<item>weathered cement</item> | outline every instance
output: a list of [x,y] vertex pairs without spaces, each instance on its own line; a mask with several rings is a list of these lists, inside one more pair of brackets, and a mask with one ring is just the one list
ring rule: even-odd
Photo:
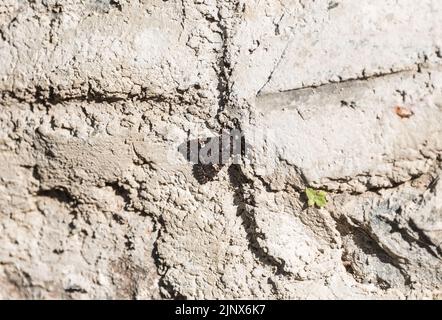
[[[310,1],[118,0],[39,0],[33,1],[5,0],[0,7],[0,298],[442,298],[442,38],[442,3],[437,0]],[[250,158],[237,165],[230,163],[222,166],[212,181],[200,185],[193,169],[176,147],[197,134],[214,135],[222,129],[241,128],[253,150]],[[307,186],[328,191],[328,203],[325,208],[307,208],[304,190]],[[398,105],[412,112],[412,117],[401,117],[394,111]]]

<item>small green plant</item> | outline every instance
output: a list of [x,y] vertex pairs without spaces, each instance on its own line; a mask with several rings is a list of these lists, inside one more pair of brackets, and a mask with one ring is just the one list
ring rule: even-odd
[[327,196],[326,192],[321,190],[317,190],[310,188],[306,188],[305,192],[308,200],[308,206],[312,207],[316,205],[318,208],[322,208],[327,204],[327,200],[326,196]]

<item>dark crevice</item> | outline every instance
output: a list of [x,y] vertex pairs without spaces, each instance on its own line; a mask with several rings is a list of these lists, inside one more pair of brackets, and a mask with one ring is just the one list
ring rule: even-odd
[[124,218],[117,214],[118,213],[113,213],[112,215],[112,219],[118,223],[120,225],[124,225],[125,223]]
[[125,241],[126,239],[125,244],[126,250],[131,251],[135,250],[135,245],[132,238],[128,235],[126,235],[128,234],[124,235]]
[[165,229],[164,220],[160,216],[155,223],[155,225],[160,225],[160,227],[157,231],[157,238],[153,244],[153,248],[151,257],[152,257],[157,268],[157,272],[160,277],[159,284],[158,282],[159,287],[164,289],[168,294],[164,294],[160,289],[160,294],[163,299],[187,300],[187,297],[183,295],[175,289],[171,283],[165,277],[169,269],[166,263],[161,256],[159,252],[158,244],[161,238],[161,234]]
[[110,6],[115,8],[121,12],[122,10],[122,6],[119,0],[110,0],[109,4]]
[[74,230],[77,228],[75,223],[78,219],[78,217],[79,213],[76,211],[74,211],[69,214],[73,217],[72,218],[68,225],[69,231],[69,236],[72,236],[74,234]]
[[185,0],[181,0],[181,15],[182,13],[181,26],[182,30],[180,36],[181,37],[182,32],[184,32],[185,27],[186,13],[186,9]]
[[[260,175],[255,174],[255,176],[262,184],[265,188],[267,192],[272,193],[276,193],[282,191],[286,191],[290,190],[299,193],[302,201],[307,202],[307,199],[305,195],[305,187],[309,186],[309,182],[303,171],[299,167],[292,164],[288,163],[285,159],[279,158],[279,163],[285,163],[289,167],[293,168],[296,173],[295,181],[286,182],[283,188],[274,188],[269,181],[266,181],[265,178]],[[307,207],[306,205],[304,209]]]
[[278,293],[278,289],[276,284],[270,277],[267,279],[267,283],[271,286],[271,290],[272,294],[277,295]]
[[350,235],[352,239],[359,248],[361,248],[364,253],[368,255],[375,255],[381,262],[391,264],[396,267],[398,267],[397,261],[393,258],[378,244],[376,240],[371,237],[365,230],[360,227],[354,226],[347,222],[346,218],[342,217],[337,224],[337,229],[343,237]]
[[69,205],[69,206],[73,206],[76,202],[76,201],[65,188],[61,187],[55,187],[57,188],[53,188],[45,190],[41,190],[37,191],[37,196],[44,197],[46,197],[54,199],[62,203],[65,203]]
[[327,8],[328,11],[332,10],[338,7],[339,5],[339,3],[334,1],[330,1]]
[[218,96],[218,106],[217,115],[225,110],[227,104],[228,104],[230,95],[229,91],[229,87],[230,67],[229,57],[228,34],[228,29],[220,14],[221,8],[218,8],[217,26],[220,31],[222,41],[222,45],[220,55],[217,62],[218,82],[217,86]]
[[38,167],[39,166],[36,165],[32,166],[32,176],[35,180],[40,181],[41,181],[41,177],[42,178],[40,173],[39,172]]
[[[161,216],[157,217],[144,211],[139,211],[140,216],[147,216],[151,218],[154,225],[154,229],[157,233],[156,239],[153,243],[153,248],[151,254],[153,260],[156,267],[157,273],[160,277],[158,284],[158,286],[167,292],[167,295],[161,289],[159,292],[162,298],[165,299],[186,300],[187,298],[173,288],[173,286],[165,277],[169,268],[166,262],[160,255],[158,246],[161,240],[161,236],[165,229],[165,222]],[[117,182],[110,182],[105,185],[112,187],[116,194],[122,197],[126,204],[126,210],[131,204],[130,192]],[[131,251],[135,249],[133,240],[129,235],[125,235],[125,244],[126,250]],[[124,218],[117,214],[113,214],[112,218],[119,224],[125,224]]]
[[[169,268],[164,260],[159,253],[159,249],[158,246],[161,240],[161,235],[165,230],[165,222],[161,216],[157,217],[148,212],[136,210],[141,216],[146,216],[151,218],[154,225],[154,229],[157,233],[156,239],[153,243],[153,248],[151,254],[153,260],[156,267],[157,273],[160,277],[158,284],[159,287],[165,290],[167,294],[160,290],[161,298],[168,299],[184,300],[188,298],[176,291],[170,283],[164,278]],[[116,194],[122,197],[126,204],[126,210],[131,206],[130,192],[117,182],[110,182],[105,185],[112,187]],[[126,250],[131,251],[135,249],[133,240],[129,235],[125,235],[125,244]],[[113,214],[112,218],[118,223],[123,224],[125,223],[124,218],[117,214]]]
[[[235,0],[231,2],[221,2],[217,3],[218,12],[217,13],[216,23],[221,36],[222,44],[216,66],[218,79],[217,89],[218,93],[218,107],[215,119],[220,126],[223,127],[223,122],[221,119],[222,112],[232,103],[231,90],[232,84],[230,80],[233,70],[231,63],[231,48],[229,42],[233,35],[232,33],[234,29],[232,26],[239,22],[239,15],[244,14],[245,8],[245,4]],[[232,13],[232,16],[227,18],[223,18],[221,13],[224,6],[228,6],[229,11]],[[235,122],[237,119],[233,119]]]
[[52,252],[57,255],[60,255],[64,253],[64,250],[62,249],[53,249],[53,251]]
[[260,96],[262,91],[263,90],[264,90],[271,80],[275,72],[278,68],[284,58],[290,44],[291,44],[291,40],[288,40],[279,58],[275,64],[273,68],[270,72],[265,82],[256,93],[256,96]]
[[[77,102],[100,103],[114,103],[126,101],[143,102],[151,102],[160,103],[172,100],[164,95],[148,95],[147,93],[135,94],[119,93],[119,96],[111,95],[93,90],[89,85],[89,87],[86,94],[75,96],[62,96],[56,92],[55,88],[52,86],[44,90],[41,86],[36,86],[34,91],[25,91],[20,95],[13,91],[3,91],[0,96],[1,101],[2,100],[12,99],[20,103],[24,103],[29,104],[29,103],[40,104],[46,106],[51,106],[67,102]],[[186,105],[192,104],[180,98],[180,103]]]
[[[331,189],[325,185],[320,187],[326,191],[331,194],[347,194],[356,196],[367,192],[378,193],[384,190],[389,190],[396,189],[408,183],[412,183],[427,174],[432,170],[430,169],[429,171],[420,173],[412,176],[407,180],[403,181],[394,181],[390,179],[390,186],[369,186],[365,185],[366,189],[363,191],[351,191]],[[348,184],[352,181],[356,180],[357,178],[364,177],[370,177],[369,175],[365,174],[354,175],[352,178],[328,178],[328,181],[335,182],[342,184]]]
[[64,292],[71,293],[82,293],[84,294],[88,292],[83,288],[76,286],[72,286],[68,288],[63,289],[66,291]]
[[428,252],[435,257],[439,259],[441,259],[442,255],[442,249],[439,247],[433,244],[432,242],[424,232],[416,225],[412,219],[408,219],[408,223],[411,229],[417,234],[419,238],[418,239],[412,238],[420,247],[425,249]]
[[400,226],[396,221],[392,221],[382,217],[379,217],[379,220],[389,225],[390,227],[390,233],[399,233],[403,240],[411,244],[414,243],[421,248],[428,252],[432,256],[436,258],[440,259],[438,252],[440,255],[440,248],[437,248],[436,251],[432,248],[431,242],[428,238],[414,223],[411,219],[408,222],[411,229],[418,234],[419,238],[417,239],[411,235],[407,229]]
[[49,43],[53,44],[55,41],[55,33],[56,35],[55,29],[59,27],[60,23],[60,14],[62,11],[62,6],[58,4],[57,4],[52,8],[51,13],[51,17],[49,25]]
[[5,42],[7,42],[7,39],[3,30],[0,28],[0,39],[1,39]]
[[[126,210],[130,208],[131,204],[131,201],[130,192],[124,188],[125,187],[121,185],[117,182],[109,182],[105,184],[105,185],[112,188],[114,190],[115,194],[121,197],[125,203],[125,208]],[[117,223],[120,219],[116,219]]]
[[[271,95],[276,94],[289,93],[293,93],[298,91],[317,90],[335,85],[339,85],[350,84],[353,82],[358,82],[367,81],[390,76],[406,73],[415,72],[419,73],[424,68],[421,63],[417,63],[409,68],[407,68],[400,70],[391,70],[388,72],[383,72],[375,73],[367,75],[365,70],[363,70],[361,76],[344,79],[340,78],[339,81],[331,81],[315,85],[309,85],[287,90],[284,90],[273,93],[269,93]],[[266,82],[261,89],[257,92],[256,96],[264,96],[268,94],[261,94],[261,92],[265,86],[270,80],[273,74],[274,70],[273,70],[270,75]]]
[[391,288],[391,284],[387,281],[383,279],[377,275],[376,278],[377,285],[383,290],[387,290]]
[[[410,285],[411,283],[410,277],[406,271],[397,260],[391,254],[381,247],[377,240],[370,235],[366,230],[359,226],[355,226],[348,222],[346,217],[342,216],[337,219],[335,217],[336,227],[342,238],[350,237],[356,246],[361,249],[363,253],[369,256],[375,256],[380,262],[391,265],[399,271],[404,279],[404,285]],[[349,252],[343,247],[342,261],[346,270],[356,281],[360,282],[363,278],[356,270],[353,265],[354,261]],[[383,279],[380,279],[377,274],[378,279],[377,283],[380,288],[383,289],[390,285]]]
[[243,174],[240,164],[231,164],[228,171],[230,182],[234,189],[234,203],[237,207],[237,216],[240,216],[243,222],[243,226],[247,234],[247,239],[249,243],[249,249],[260,263],[273,267],[276,275],[290,276],[290,273],[284,270],[285,262],[274,257],[268,254],[264,248],[263,249],[259,243],[259,239],[265,239],[265,235],[257,231],[259,229],[253,213],[248,210],[247,205],[253,206],[253,201],[248,200],[245,194],[244,186],[253,183]]

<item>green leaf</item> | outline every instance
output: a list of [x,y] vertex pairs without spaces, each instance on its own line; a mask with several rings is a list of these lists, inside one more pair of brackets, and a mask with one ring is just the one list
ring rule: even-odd
[[308,200],[308,206],[312,207],[316,205],[319,208],[323,208],[327,203],[327,195],[325,191],[312,189],[313,188],[306,188],[305,192]]
[[314,206],[315,202],[314,199],[315,201],[315,190],[314,190],[310,188],[306,188],[305,192],[308,199],[308,206]]

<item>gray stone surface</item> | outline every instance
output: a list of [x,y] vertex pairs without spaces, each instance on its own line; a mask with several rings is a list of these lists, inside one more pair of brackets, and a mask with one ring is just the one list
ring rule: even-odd
[[[141,299],[156,298],[309,298],[442,299],[442,3],[436,0],[296,1],[82,0],[5,0],[0,5],[0,298],[110,298]],[[242,129],[251,155],[238,164],[230,162],[216,169],[213,179],[201,184],[196,167],[186,161],[177,148],[189,139],[216,136],[221,129]],[[328,202],[324,208],[307,207],[305,187],[326,190]]]

